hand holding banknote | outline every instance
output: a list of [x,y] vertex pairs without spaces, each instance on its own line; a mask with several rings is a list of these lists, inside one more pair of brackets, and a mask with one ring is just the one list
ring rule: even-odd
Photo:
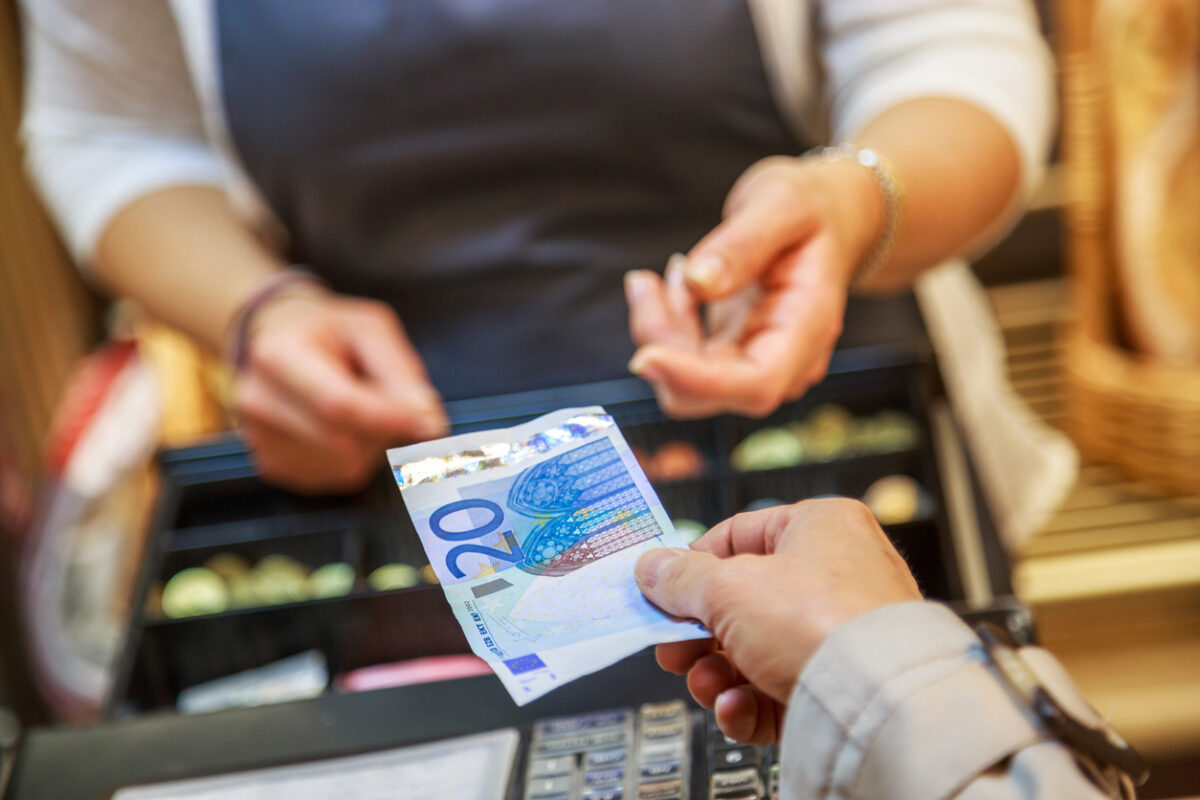
[[778,741],[786,704],[804,665],[830,633],[845,622],[879,607],[922,598],[910,571],[867,508],[853,499],[814,500],[738,515],[716,526],[692,545],[692,549],[660,549],[645,553],[637,564],[636,577],[647,598],[670,614],[700,620],[716,638],[664,644],[658,647],[658,661],[668,671],[687,675],[689,689],[702,706],[716,709],[717,721],[726,735],[743,742],[762,744]]

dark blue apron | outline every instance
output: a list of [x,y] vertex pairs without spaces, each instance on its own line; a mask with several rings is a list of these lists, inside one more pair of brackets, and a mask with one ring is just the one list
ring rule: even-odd
[[480,396],[618,377],[632,353],[621,275],[633,268],[661,269],[670,252],[688,249],[719,220],[723,198],[743,169],[764,156],[800,150],[773,104],[746,0],[216,0],[224,112],[243,166],[292,236],[292,260],[309,265],[341,292],[383,299],[395,307],[444,397]]

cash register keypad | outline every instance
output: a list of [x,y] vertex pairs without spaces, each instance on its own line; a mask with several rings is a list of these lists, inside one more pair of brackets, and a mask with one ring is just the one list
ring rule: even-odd
[[718,729],[712,714],[693,714],[681,700],[644,705],[637,710],[621,709],[542,720],[535,724],[525,773],[524,800],[688,800],[692,777],[692,756],[694,735],[702,736],[706,762],[704,781],[708,800],[765,800],[778,797],[778,769],[773,748],[742,745],[725,737]]

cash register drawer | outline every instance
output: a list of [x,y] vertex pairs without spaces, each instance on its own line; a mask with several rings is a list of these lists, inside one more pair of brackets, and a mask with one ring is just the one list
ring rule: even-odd
[[[304,498],[263,485],[255,476],[245,449],[234,439],[162,454],[164,483],[142,567],[136,614],[129,631],[109,712],[118,715],[173,705],[182,689],[313,649],[323,652],[331,675],[371,665],[424,656],[470,652],[439,586],[427,584],[389,591],[372,591],[363,579],[377,566],[390,563],[425,565],[423,552],[390,475],[384,473],[363,493],[349,497]],[[710,525],[760,500],[792,501],[828,493],[859,497],[875,479],[891,474],[908,475],[922,486],[928,501],[914,520],[886,528],[929,596],[954,602],[963,594],[930,435],[929,407],[937,383],[931,365],[919,362],[832,374],[805,398],[760,421],[728,416],[687,422],[663,419],[645,384],[632,380],[452,404],[448,408],[457,432],[510,425],[552,409],[573,405],[603,404],[617,420],[630,443],[649,451],[674,440],[692,443],[704,456],[703,475],[656,484],[668,514]],[[284,554],[310,569],[335,561],[350,563],[358,577],[350,594],[178,619],[165,618],[157,604],[162,584],[181,569],[200,565],[218,553],[233,553],[251,564],[271,554]],[[917,441],[899,451],[833,458],[824,462],[756,472],[737,472],[729,465],[732,448],[753,430],[799,421],[822,403],[836,403],[858,417],[892,409],[910,415],[917,422]]]

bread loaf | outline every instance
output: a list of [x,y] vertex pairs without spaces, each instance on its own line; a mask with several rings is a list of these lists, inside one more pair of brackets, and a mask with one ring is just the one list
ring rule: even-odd
[[1200,363],[1200,4],[1193,0],[1103,0],[1097,20],[1096,45],[1109,89],[1108,113],[1114,181],[1112,228],[1122,316],[1131,346],[1157,359],[1177,363]]

